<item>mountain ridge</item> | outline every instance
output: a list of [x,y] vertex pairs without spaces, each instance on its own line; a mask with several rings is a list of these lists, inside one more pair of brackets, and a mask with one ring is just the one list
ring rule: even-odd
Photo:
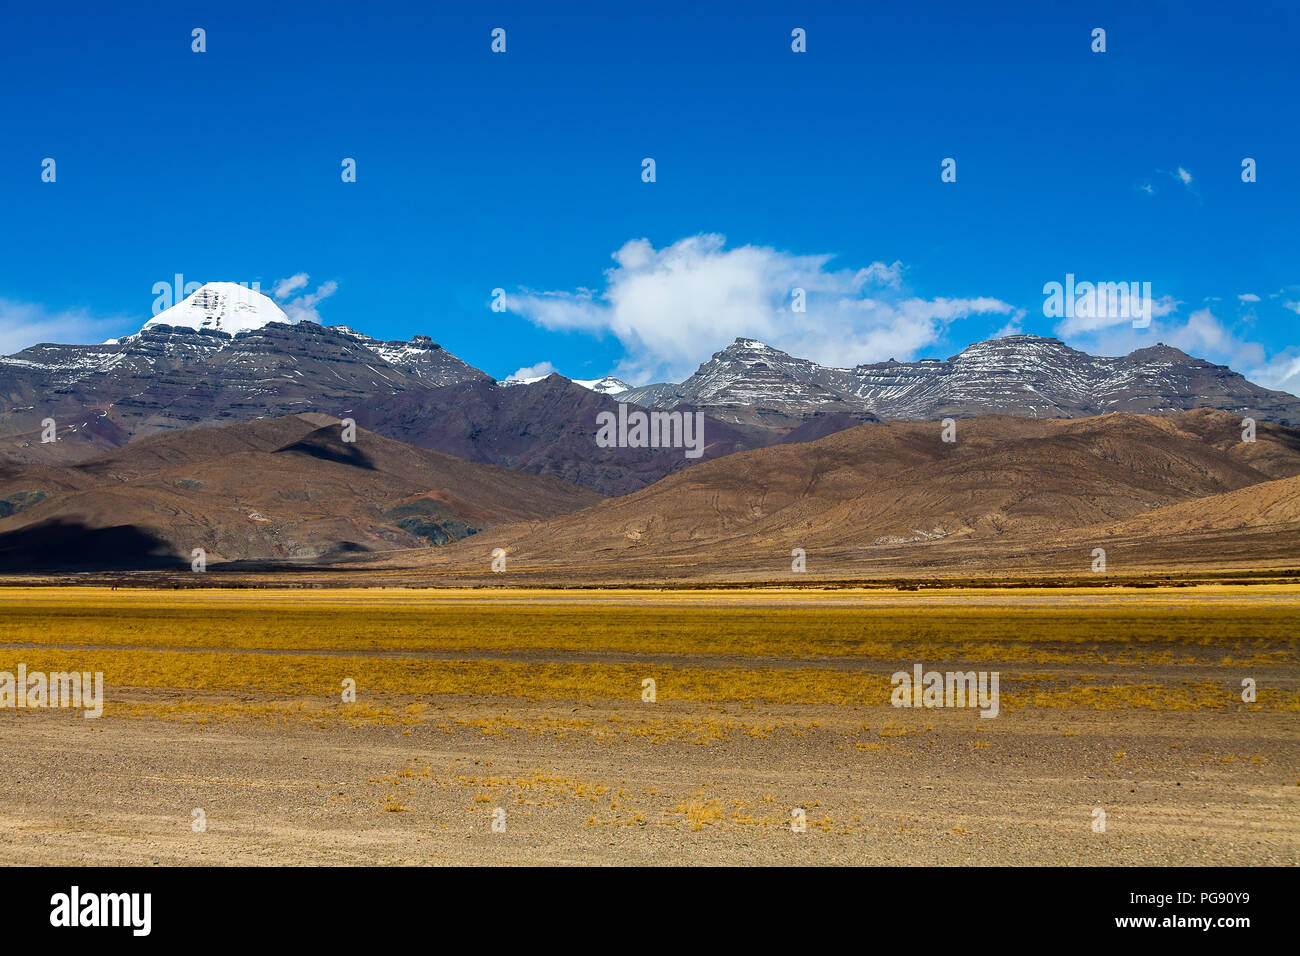
[[658,383],[623,393],[615,397],[660,409],[686,403],[736,424],[760,422],[764,411],[788,414],[793,410],[805,420],[810,412],[866,414],[882,420],[915,420],[993,414],[1020,414],[1030,417],[1078,418],[1113,412],[1163,414],[1212,407],[1290,425],[1300,424],[1300,397],[1255,385],[1230,368],[1205,361],[1160,343],[1115,358],[1096,356],[1072,348],[1054,337],[1020,334],[973,343],[947,359],[893,360],[845,368],[824,367],[751,339],[737,338],[680,384]]
[[[603,494],[622,494],[647,485],[689,464],[671,450],[595,447],[596,415],[626,402],[660,410],[695,410],[706,414],[706,459],[749,448],[805,442],[866,423],[1004,414],[1035,418],[1082,418],[1111,412],[1173,414],[1205,407],[1281,424],[1300,424],[1300,398],[1253,384],[1234,371],[1159,344],[1117,358],[1094,357],[1047,336],[1017,335],[973,343],[947,359],[883,362],[840,369],[825,367],[746,337],[718,351],[682,383],[660,383],[623,390],[613,378],[577,382],[554,374],[524,383],[499,382],[421,334],[407,341],[375,339],[348,326],[291,321],[268,297],[232,284],[210,284],[122,339],[97,345],[38,344],[0,360],[0,460],[58,465],[87,459],[149,435],[309,412],[351,418],[387,437],[466,458],[581,483]],[[43,443],[43,422],[54,419],[59,441]]]

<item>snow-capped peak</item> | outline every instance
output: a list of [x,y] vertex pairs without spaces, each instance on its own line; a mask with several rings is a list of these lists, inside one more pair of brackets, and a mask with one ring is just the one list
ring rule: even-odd
[[778,350],[760,340],[743,337],[737,337],[727,351],[778,352]]
[[177,304],[161,312],[146,323],[142,330],[161,325],[223,332],[232,335],[260,328],[272,322],[292,324],[292,320],[270,298],[258,291],[231,282],[211,282],[204,285]]
[[523,385],[531,385],[542,381],[554,373],[547,373],[546,375],[542,375],[526,377],[517,377],[511,376],[499,381],[498,384],[503,387],[511,387]]
[[606,376],[596,380],[573,380],[575,384],[599,393],[612,395],[630,390],[631,386],[625,382],[613,376]]
[[[590,380],[576,380],[570,379],[573,383],[595,392],[612,395],[629,390],[632,386],[612,376],[606,376],[600,379]],[[554,372],[543,375],[524,377],[509,377],[498,383],[504,387],[510,387],[535,384],[549,378],[551,374],[559,374]]]

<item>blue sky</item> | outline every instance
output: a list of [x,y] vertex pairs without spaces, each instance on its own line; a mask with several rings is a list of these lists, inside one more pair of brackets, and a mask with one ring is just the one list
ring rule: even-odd
[[[832,364],[946,355],[1008,329],[1059,335],[1075,346],[1114,355],[1162,339],[1272,384],[1300,391],[1300,267],[1296,44],[1300,18],[1293,5],[1165,2],[979,4],[438,2],[174,3],[9,5],[0,37],[0,190],[5,226],[0,288],[0,351],[43,341],[95,341],[136,330],[150,316],[159,280],[259,282],[264,292],[292,275],[311,277],[285,304],[291,312],[393,339],[425,333],[498,378],[542,362],[572,377],[679,378],[739,334]],[[1070,273],[1091,281],[1149,281],[1158,307],[1150,329],[1044,317],[1042,286]],[[791,313],[789,290],[807,289],[807,313]],[[1242,158],[1257,160],[1258,182],[1241,182]],[[957,182],[940,182],[940,161],[957,160]],[[191,52],[192,28],[206,29],[207,53]],[[341,182],[342,158],[356,158],[357,182]],[[489,50],[494,27],[506,29],[506,53]],[[807,30],[807,53],[791,51],[793,28]],[[1091,52],[1093,28],[1106,29],[1106,53]],[[505,289],[508,312],[491,311],[492,289]],[[43,158],[56,159],[57,181],[41,182]],[[656,182],[642,182],[643,158],[656,160]]]

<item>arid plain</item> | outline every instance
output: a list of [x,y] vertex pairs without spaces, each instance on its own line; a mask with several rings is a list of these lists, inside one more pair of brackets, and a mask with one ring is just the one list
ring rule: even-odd
[[[0,859],[7,863],[174,864],[638,863],[661,864],[1300,864],[1300,582],[1285,577],[1268,583],[1135,588],[745,588],[726,590],[281,589],[0,588],[0,671],[103,671],[104,716],[87,720],[79,710],[0,710]],[[890,674],[924,669],[999,672],[1000,708],[993,720],[972,709],[892,707]],[[1245,680],[1255,682],[1255,700],[1242,700]]]

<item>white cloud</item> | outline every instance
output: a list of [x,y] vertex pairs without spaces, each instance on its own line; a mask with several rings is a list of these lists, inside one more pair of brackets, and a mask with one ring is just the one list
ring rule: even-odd
[[1288,301],[1283,303],[1284,307],[1300,315],[1300,302],[1294,301]]
[[274,287],[273,294],[275,298],[283,300],[299,289],[307,287],[310,274],[304,273],[299,273],[278,281]]
[[[688,237],[658,250],[646,239],[630,240],[613,255],[615,265],[606,271],[604,291],[581,288],[571,292],[526,290],[507,298],[510,309],[546,329],[613,333],[623,345],[627,356],[613,373],[631,382],[685,378],[720,345],[738,337],[750,337],[826,365],[845,366],[895,357],[906,360],[940,339],[951,321],[977,314],[1012,315],[1015,310],[1005,302],[985,297],[928,300],[905,294],[902,288],[903,265],[875,262],[861,269],[830,269],[831,255],[797,255],[751,244],[727,249],[723,235],[707,234]],[[794,289],[804,290],[806,312],[791,309]]]
[[[1108,297],[1104,307],[1100,304],[1102,300],[1099,291],[1097,298],[1098,306],[1066,317],[1055,326],[1055,334],[1062,338],[1099,331],[1103,329],[1131,324],[1141,305],[1141,290],[1135,303],[1130,301],[1128,283],[1117,283],[1117,296],[1112,300]],[[1171,296],[1167,295],[1153,299],[1150,304],[1152,319],[1162,318],[1176,312],[1182,303]],[[1090,300],[1085,296],[1081,301],[1085,303]]]
[[1023,334],[1023,329],[1022,322],[1025,314],[1024,310],[1019,310],[1014,318],[991,335],[990,338],[995,339],[1015,335]]
[[1252,293],[1244,293],[1237,296],[1240,302],[1245,303],[1257,303],[1261,301],[1260,296]]
[[[317,305],[337,291],[338,285],[334,280],[328,280],[318,286],[314,292],[303,294],[282,303],[282,309],[291,322],[308,321],[322,325]],[[280,294],[281,289],[287,286],[290,292],[300,288],[305,288],[308,283],[309,276],[303,272],[277,284],[275,291],[277,298],[283,298]]]
[[543,361],[534,365],[520,368],[511,374],[508,378],[515,379],[528,379],[544,377],[557,371],[550,361]]
[[896,261],[891,265],[887,266],[880,262],[874,262],[864,270],[860,270],[864,281],[896,289],[901,288],[902,276],[904,269],[900,261]]
[[1300,395],[1300,348],[1290,347],[1275,356],[1266,364],[1252,372],[1248,377],[1267,387],[1284,391],[1296,395]]
[[39,343],[57,343],[61,344],[99,342],[118,333],[127,321],[121,318],[98,318],[81,309],[52,312],[40,305],[0,299],[0,354],[7,355]]
[[[1194,178],[1190,171],[1184,167],[1179,166],[1174,170],[1155,169],[1156,173],[1161,176],[1167,176],[1181,184],[1190,193],[1200,199],[1199,193],[1193,184]],[[1153,195],[1157,190],[1150,180],[1146,180],[1138,187],[1148,195]]]
[[1170,330],[1171,339],[1170,343],[1190,353],[1224,359],[1238,371],[1259,365],[1264,360],[1264,348],[1259,344],[1242,340],[1231,331],[1208,309],[1202,309],[1192,313],[1181,328],[1175,327]]

